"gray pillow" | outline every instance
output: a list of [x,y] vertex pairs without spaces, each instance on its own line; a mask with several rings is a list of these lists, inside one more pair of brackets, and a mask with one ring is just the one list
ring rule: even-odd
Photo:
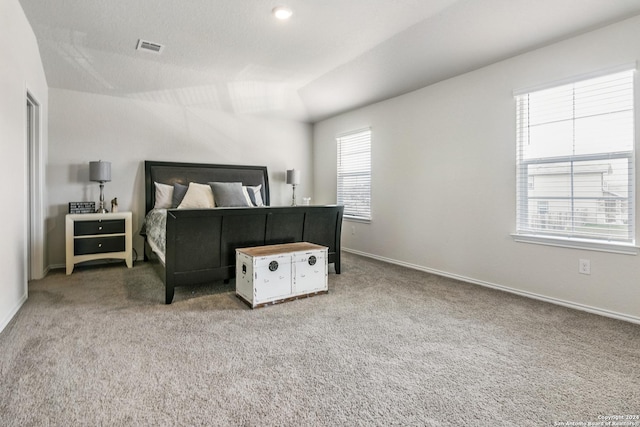
[[172,200],[172,208],[177,208],[181,203],[185,196],[189,186],[178,183],[174,183],[174,188]]
[[238,182],[209,182],[213,192],[216,206],[221,207],[245,207],[249,206],[246,198],[243,192],[242,183]]

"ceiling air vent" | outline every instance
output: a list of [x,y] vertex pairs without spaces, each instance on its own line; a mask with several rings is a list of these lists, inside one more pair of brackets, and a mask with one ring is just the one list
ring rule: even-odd
[[145,40],[139,39],[136,48],[136,50],[142,50],[155,53],[161,53],[164,48],[164,46],[160,44],[151,42]]

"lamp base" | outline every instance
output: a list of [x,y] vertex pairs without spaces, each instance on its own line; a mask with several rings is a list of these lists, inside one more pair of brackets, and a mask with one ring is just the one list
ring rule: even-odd
[[100,180],[100,202],[99,207],[100,208],[96,209],[96,213],[100,213],[103,214],[108,213],[104,206],[104,194],[103,190],[104,186],[104,182]]
[[294,184],[292,185],[293,189],[292,198],[292,202],[291,206],[297,206],[295,190],[296,190],[296,184]]

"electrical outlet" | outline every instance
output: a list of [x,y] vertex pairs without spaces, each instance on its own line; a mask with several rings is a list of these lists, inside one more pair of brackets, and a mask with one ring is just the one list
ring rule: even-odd
[[579,262],[579,273],[582,274],[590,275],[590,260],[586,259],[580,259]]

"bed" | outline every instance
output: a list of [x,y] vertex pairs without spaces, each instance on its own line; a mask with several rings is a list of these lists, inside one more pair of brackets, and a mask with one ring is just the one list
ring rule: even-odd
[[[343,206],[317,206],[271,207],[267,168],[262,166],[230,165],[145,161],[145,222],[141,233],[146,241],[144,259],[155,263],[165,285],[165,304],[173,302],[175,287],[193,284],[227,281],[235,277],[235,248],[307,241],[328,247],[329,264],[333,264],[336,274],[340,274],[340,241],[343,212]],[[191,186],[199,188],[210,183],[233,186],[240,184],[248,207],[187,208],[164,205],[164,195],[160,189],[174,188],[176,196],[186,185],[189,189],[182,203],[190,196]]]

